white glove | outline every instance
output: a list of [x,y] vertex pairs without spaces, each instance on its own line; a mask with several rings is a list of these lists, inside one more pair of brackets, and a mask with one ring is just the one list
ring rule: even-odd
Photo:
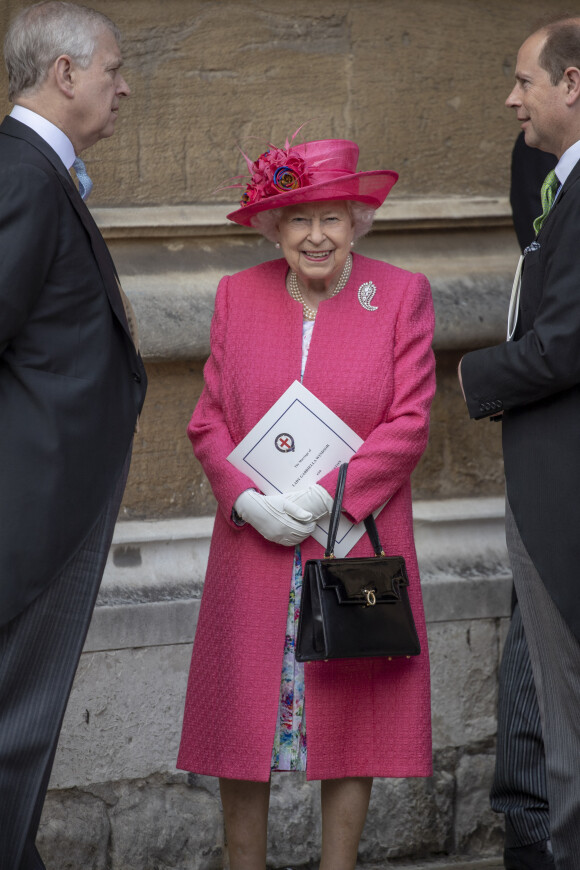
[[295,546],[311,535],[315,527],[311,513],[290,501],[284,494],[265,496],[249,488],[239,496],[234,505],[234,510],[239,517],[250,524],[266,539],[286,546]]
[[285,494],[287,499],[310,513],[315,521],[329,514],[332,509],[333,503],[333,497],[320,485],[314,484],[305,489],[289,494]]

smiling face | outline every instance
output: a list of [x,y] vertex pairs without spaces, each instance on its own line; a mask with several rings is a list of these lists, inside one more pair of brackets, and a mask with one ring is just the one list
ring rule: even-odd
[[516,83],[506,102],[506,106],[515,109],[528,145],[560,156],[568,146],[565,132],[567,83],[564,76],[556,85],[552,84],[548,72],[539,65],[539,57],[547,35],[541,31],[534,34],[524,42],[518,53],[515,77]]
[[343,201],[330,201],[288,207],[284,209],[278,226],[278,239],[290,269],[296,273],[299,280],[304,286],[314,289],[327,289],[338,279],[346,262],[354,236],[353,224],[347,204]]
[[121,97],[130,95],[130,89],[121,73],[122,59],[120,50],[112,31],[104,27],[99,35],[90,65],[85,69],[73,64],[71,75],[74,86],[74,105],[71,119],[71,129],[68,133],[77,154],[103,138],[109,137],[113,134]]

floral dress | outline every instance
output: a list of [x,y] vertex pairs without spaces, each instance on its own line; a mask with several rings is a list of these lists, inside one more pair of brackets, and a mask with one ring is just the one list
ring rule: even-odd
[[[278,718],[273,747],[271,767],[273,771],[305,771],[307,753],[305,712],[304,703],[304,665],[296,660],[295,651],[302,587],[302,563],[300,546],[295,548],[284,648]],[[304,320],[303,328],[301,379],[303,375],[315,321]]]

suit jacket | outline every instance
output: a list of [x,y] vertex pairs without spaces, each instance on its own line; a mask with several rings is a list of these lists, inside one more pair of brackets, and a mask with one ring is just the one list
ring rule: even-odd
[[[386,553],[405,555],[410,578],[410,595],[423,653],[412,660],[360,659],[307,664],[305,670],[308,729],[308,778],[429,775],[431,770],[429,660],[412,526],[410,474],[426,446],[430,404],[435,389],[434,362],[431,346],[434,322],[430,289],[427,278],[354,254],[351,276],[343,291],[319,306],[302,383],[358,433],[365,442],[351,459],[343,507],[356,522],[391,498],[376,520]],[[286,261],[281,258],[223,279],[218,289],[211,335],[211,356],[204,371],[205,386],[188,431],[218,501],[218,506],[193,654],[179,761],[183,769],[225,777],[268,780],[279,701],[282,661],[294,550],[265,540],[250,524],[240,528],[231,523],[231,509],[238,495],[254,483],[227,461],[227,456],[294,380],[301,379],[302,308],[285,290]],[[375,283],[374,311],[364,310],[357,297],[358,288],[369,280]],[[323,555],[323,548],[311,537],[301,545],[303,561]],[[353,547],[352,554],[373,554],[366,535]],[[319,481],[331,494],[336,490],[336,469]]]
[[469,353],[463,359],[462,374],[469,412],[473,418],[483,417],[503,409],[503,446],[507,494],[521,536],[531,558],[550,594],[576,636],[580,639],[580,596],[577,591],[580,560],[580,536],[578,528],[578,503],[580,487],[580,167],[579,162],[570,174],[540,232],[533,250],[525,255],[518,322],[513,341]]
[[143,364],[131,340],[112,262],[105,243],[61,160],[42,138],[26,126],[8,116],[0,126],[0,624],[6,624],[42,591],[75,553],[103,509],[123,468],[144,396],[147,382]]

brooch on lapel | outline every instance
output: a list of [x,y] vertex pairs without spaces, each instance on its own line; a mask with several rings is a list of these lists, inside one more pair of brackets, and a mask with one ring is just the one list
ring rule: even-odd
[[360,303],[363,308],[369,311],[374,311],[378,310],[378,306],[370,305],[376,293],[377,289],[372,280],[364,283],[359,287],[358,294],[358,298]]

